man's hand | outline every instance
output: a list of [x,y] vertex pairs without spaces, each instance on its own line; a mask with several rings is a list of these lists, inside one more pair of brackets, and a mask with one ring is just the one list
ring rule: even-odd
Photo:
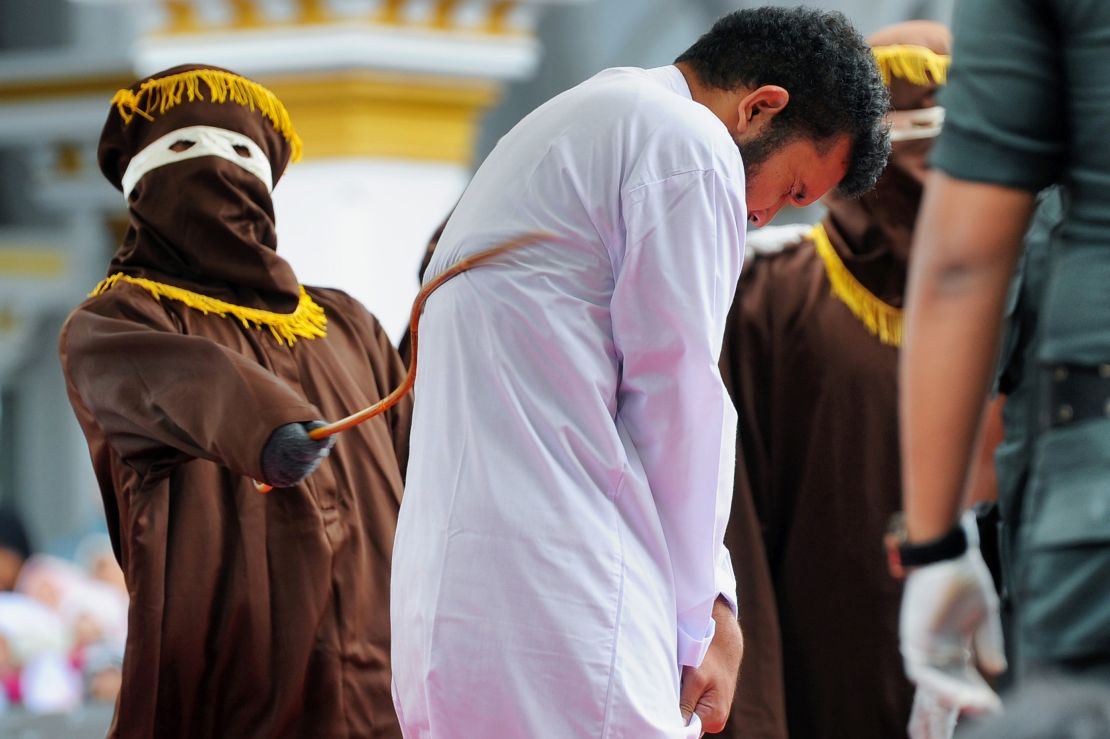
[[909,739],[953,739],[959,714],[958,709],[941,705],[936,696],[924,689],[918,688],[915,692],[914,700],[909,722],[907,727]]
[[917,568],[907,577],[901,606],[900,627],[901,650],[907,675],[938,707],[973,713],[989,712],[1001,709],[1000,699],[976,669],[974,661],[988,674],[998,674],[1006,668],[997,598],[990,574],[975,543],[960,557]]
[[717,733],[724,729],[734,698],[743,651],[743,637],[737,620],[728,604],[719,597],[714,605],[713,618],[716,623],[714,636],[701,665],[697,668],[689,667],[684,668],[680,695],[680,707],[683,717],[688,723],[693,713],[698,714],[703,730],[707,733]]
[[290,487],[311,474],[328,455],[335,442],[334,436],[319,440],[311,439],[308,434],[312,429],[325,425],[321,420],[305,423],[292,423],[281,426],[274,430],[263,448],[261,462],[262,471],[266,482],[275,487]]

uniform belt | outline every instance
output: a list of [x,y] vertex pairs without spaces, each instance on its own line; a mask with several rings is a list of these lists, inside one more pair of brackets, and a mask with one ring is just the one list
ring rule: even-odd
[[1088,420],[1110,418],[1110,364],[1089,365],[1058,364],[1045,367],[1046,412],[1042,420],[1044,426],[1057,428]]

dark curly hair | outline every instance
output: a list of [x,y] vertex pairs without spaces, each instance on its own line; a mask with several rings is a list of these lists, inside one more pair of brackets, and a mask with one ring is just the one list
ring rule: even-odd
[[809,137],[820,148],[831,145],[835,137],[847,133],[853,143],[849,167],[837,190],[846,197],[858,197],[873,188],[886,164],[890,149],[889,133],[884,117],[889,108],[889,96],[869,46],[842,13],[802,7],[766,7],[740,10],[725,16],[675,61],[686,63],[704,84],[726,90],[777,84],[790,92],[789,104],[774,117],[775,140],[784,141]]

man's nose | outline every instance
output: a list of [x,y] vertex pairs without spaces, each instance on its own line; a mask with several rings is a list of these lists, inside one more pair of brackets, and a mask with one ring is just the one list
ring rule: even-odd
[[771,222],[784,205],[783,201],[769,208],[753,211],[749,215],[749,222],[756,228],[761,228]]

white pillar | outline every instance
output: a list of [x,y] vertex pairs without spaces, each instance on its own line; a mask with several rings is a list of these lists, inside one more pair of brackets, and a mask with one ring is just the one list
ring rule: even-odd
[[344,289],[374,313],[396,343],[403,334],[417,289],[417,271],[430,235],[453,207],[468,180],[468,169],[458,164],[365,158],[359,159],[308,161],[293,165],[273,191],[278,224],[279,252],[293,267],[302,283]]

